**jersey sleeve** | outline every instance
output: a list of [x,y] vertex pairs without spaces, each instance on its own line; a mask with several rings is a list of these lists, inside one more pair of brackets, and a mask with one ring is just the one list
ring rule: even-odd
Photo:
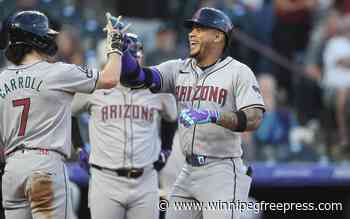
[[160,96],[159,97],[162,103],[162,109],[161,114],[162,118],[169,122],[176,121],[177,117],[177,107],[175,97],[171,94],[160,94]]
[[179,63],[182,61],[180,60],[171,60],[162,63],[156,66],[151,67],[154,68],[156,68],[160,73],[161,81],[161,85],[160,92],[172,93],[175,94],[175,88],[176,78],[177,72],[179,68]]
[[80,114],[84,112],[88,112],[89,108],[89,100],[91,95],[90,94],[76,93],[74,96],[71,106],[72,111],[72,115],[75,117]]
[[54,83],[53,87],[56,89],[68,92],[74,93],[78,92],[83,93],[91,93],[95,90],[100,73],[95,69],[90,68],[86,65],[82,65],[66,64],[62,63],[57,66],[59,74],[54,75],[55,79],[56,80],[52,80]]
[[236,105],[236,109],[238,110],[242,110],[252,108],[257,108],[255,107],[262,108],[265,112],[265,108],[263,98],[260,89],[259,85],[254,74],[250,69],[250,68],[244,65],[243,65],[237,75],[233,85]]

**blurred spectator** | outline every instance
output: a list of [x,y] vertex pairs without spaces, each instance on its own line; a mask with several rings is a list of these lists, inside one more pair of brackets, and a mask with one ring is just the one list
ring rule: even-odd
[[323,55],[324,67],[324,77],[323,82],[325,89],[325,100],[328,107],[335,108],[337,131],[337,136],[336,136],[338,147],[333,148],[335,153],[344,155],[345,149],[349,152],[349,128],[347,124],[349,120],[349,114],[347,106],[349,97],[350,79],[350,16],[346,16],[338,20],[337,30],[338,28],[338,35],[334,36],[328,41]]
[[[57,8],[55,7],[42,7],[39,0],[18,0],[14,1],[8,0],[7,0],[0,1],[0,57],[0,67],[5,65],[6,64],[7,64],[4,57],[4,52],[2,49],[6,48],[8,39],[8,26],[7,24],[12,14],[22,10],[39,10],[43,12],[48,15],[50,21],[50,25],[52,29],[59,30],[59,28],[60,24],[56,21],[57,16],[53,19],[51,15],[53,11],[50,11],[50,8]],[[59,12],[61,10],[54,10]]]
[[[254,15],[256,8],[252,7],[248,7],[243,1],[237,0],[224,0],[222,1],[217,1],[216,6],[218,8],[225,12],[231,19],[234,26],[236,30],[242,31],[250,36],[255,38],[256,32],[255,19]],[[231,56],[237,59],[246,64],[252,68],[254,72],[256,71],[257,55],[256,53],[245,46],[236,40],[232,39],[230,44],[230,48],[228,52]]]
[[304,61],[305,67],[305,73],[296,78],[295,89],[295,100],[294,104],[298,115],[298,119],[302,125],[313,119],[318,119],[322,116],[323,110],[322,112],[323,107],[321,81],[322,78],[323,64],[322,56],[324,48],[328,40],[336,34],[336,24],[340,16],[340,7],[336,4],[328,4],[330,5],[325,5],[319,10],[321,14],[317,17],[317,21],[311,32],[310,40],[306,50],[306,53]]
[[[317,0],[273,0],[275,10],[276,18],[272,36],[273,44],[273,48],[283,56],[291,60],[298,60],[297,58],[303,55],[305,49],[308,42],[308,38],[312,23],[312,13],[317,5]],[[287,90],[289,98],[293,98],[292,88],[293,76],[291,72],[278,66],[274,66],[273,73],[277,78],[279,84]]]
[[[266,46],[271,47],[272,47],[272,33],[275,20],[275,17],[273,5],[271,1],[272,0],[265,0],[263,4],[262,3],[261,8],[255,10],[254,15],[254,20],[255,32],[254,36],[257,41]],[[258,54],[257,53],[257,58],[255,66],[256,70],[256,72],[271,72],[272,70],[272,64],[270,60],[266,57],[262,55]]]
[[16,8],[19,9],[24,10],[28,10],[38,8],[39,2],[39,0],[16,0]]
[[176,44],[177,40],[176,31],[174,28],[174,24],[165,22],[161,25],[156,34],[156,47],[154,50],[149,53],[144,56],[146,56],[145,63],[147,65],[154,65],[161,62],[183,56],[181,51],[177,46]]
[[344,14],[345,13],[349,13],[350,11],[350,1],[344,0],[343,3]]
[[263,120],[258,130],[251,135],[250,133],[246,133],[244,138],[246,143],[250,145],[255,144],[257,151],[257,159],[267,161],[274,161],[281,160],[286,157],[289,150],[289,134],[290,130],[296,126],[297,122],[294,115],[288,108],[278,105],[277,101],[278,97],[277,83],[273,76],[269,74],[262,74],[258,76],[258,79],[265,104],[266,108],[266,112]]
[[322,55],[326,42],[332,37],[336,34],[337,23],[341,14],[338,8],[334,7],[329,8],[328,12],[324,14],[322,20],[318,20],[318,23],[314,27],[311,32],[310,40],[308,46],[306,50],[305,62],[306,70],[307,77],[315,81],[320,81],[322,77],[322,70],[323,64]]
[[4,53],[0,48],[0,71],[5,64],[5,60]]
[[69,26],[64,26],[57,38],[58,50],[58,54],[57,52],[56,59],[59,61],[61,61],[74,64],[80,64],[84,63],[83,56],[83,51],[80,44],[80,40],[79,33],[73,27]]
[[310,126],[304,126],[294,127],[294,128],[290,130],[289,136],[290,142],[289,146],[289,150],[286,157],[282,160],[292,162],[315,162],[319,161],[319,156],[315,149],[317,147],[316,140],[316,134],[319,130],[317,125],[313,127],[312,128],[312,124],[308,125]]

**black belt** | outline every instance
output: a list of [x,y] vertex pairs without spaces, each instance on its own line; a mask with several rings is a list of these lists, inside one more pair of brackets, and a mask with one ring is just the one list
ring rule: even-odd
[[197,167],[204,166],[212,162],[220,160],[231,159],[238,158],[236,157],[225,157],[219,158],[221,157],[215,157],[203,155],[191,154],[187,154],[185,158],[187,164],[191,165],[192,166]]
[[188,154],[186,156],[186,163],[192,166],[196,166],[197,167],[207,165],[209,161],[209,158],[208,157],[204,155]]
[[143,175],[144,169],[142,168],[126,168],[114,169],[103,167],[97,166],[99,165],[91,164],[92,167],[102,171],[103,170],[105,170],[110,171],[115,173],[119,176],[129,178],[138,178]]
[[16,148],[9,152],[10,153],[5,154],[6,156],[7,157],[16,152],[19,151],[33,150],[47,152],[54,152],[62,156],[66,159],[67,159],[67,155],[60,151],[54,149],[50,149],[35,147],[26,147],[21,145],[21,146],[16,147]]

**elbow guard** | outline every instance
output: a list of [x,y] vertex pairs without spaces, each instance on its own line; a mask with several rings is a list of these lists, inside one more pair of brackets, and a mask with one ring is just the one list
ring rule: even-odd
[[145,87],[150,89],[150,91],[154,93],[158,91],[159,91],[160,87],[157,78],[157,73],[152,70],[151,68],[146,68],[146,67],[142,69],[145,75]]
[[144,87],[144,81],[139,77],[142,72],[141,73],[141,69],[139,65],[138,64],[136,68],[134,71],[125,73],[123,71],[120,78],[120,81],[123,86],[133,88],[133,89],[142,88]]

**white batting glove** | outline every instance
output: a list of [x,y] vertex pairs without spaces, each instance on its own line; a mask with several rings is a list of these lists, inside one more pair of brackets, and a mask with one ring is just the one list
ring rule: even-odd
[[[106,49],[106,54],[107,56],[112,53],[117,53],[121,55],[122,55],[123,41],[124,39],[122,31],[118,28],[114,28],[112,22],[113,17],[108,11],[106,14],[107,24],[105,28],[103,29],[107,32]],[[121,20],[121,16],[120,15],[117,19],[117,23],[118,22]]]

